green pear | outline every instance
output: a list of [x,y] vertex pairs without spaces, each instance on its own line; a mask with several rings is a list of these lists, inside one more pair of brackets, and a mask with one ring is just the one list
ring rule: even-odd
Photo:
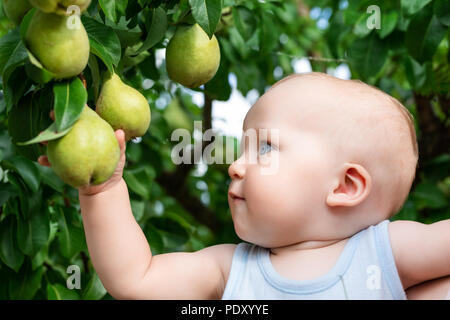
[[[48,14],[41,11],[36,11],[31,20],[25,36],[25,41],[28,48],[31,52],[47,70],[54,74],[56,79],[70,78],[79,74],[83,71],[88,62],[90,48],[88,36],[81,21],[78,16],[65,16],[53,14]],[[72,24],[68,19],[73,19],[76,23]]]
[[185,110],[181,107],[178,99],[174,98],[164,110],[163,115],[164,119],[167,121],[169,128],[173,130],[178,128],[182,128],[188,130],[192,133],[193,127],[193,121],[188,115]]
[[91,185],[98,185],[108,180],[114,172],[120,157],[120,148],[116,137],[113,130],[110,125],[96,114],[90,107],[86,105],[80,117],[67,134],[58,139],[49,141],[47,147],[47,155],[52,167],[57,175],[66,183],[75,188]]
[[66,10],[71,6],[74,5],[80,9],[80,13],[84,11],[90,4],[91,0],[28,0],[33,6],[46,13],[54,13],[64,15],[71,13]]
[[169,42],[166,51],[166,68],[170,79],[190,88],[195,88],[209,81],[217,72],[220,62],[220,50],[218,42],[215,35],[210,40],[208,36],[198,24],[190,26],[182,26],[178,27],[174,35]]
[[146,98],[137,90],[123,83],[119,76],[114,73],[110,74],[106,73],[104,78],[104,82],[96,104],[96,112],[116,130],[120,129],[124,130],[126,141],[136,137],[144,136],[149,127],[151,118],[150,107]]
[[8,115],[8,130],[10,138],[14,145],[14,149],[15,153],[19,154],[35,162],[37,158],[45,153],[45,146],[39,143],[21,146],[16,143],[30,140],[38,135],[42,131],[51,125],[52,121],[48,115],[52,107],[50,103],[43,103],[43,99],[51,93],[47,90],[39,90],[37,91],[30,91],[15,104],[12,107]]
[[11,20],[15,25],[19,25],[21,21],[25,15],[32,7],[28,1],[29,0],[3,0],[3,9],[5,13],[9,20]]

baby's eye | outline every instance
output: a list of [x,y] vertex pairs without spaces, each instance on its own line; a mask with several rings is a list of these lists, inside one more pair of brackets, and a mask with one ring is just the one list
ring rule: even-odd
[[272,147],[270,143],[265,141],[261,142],[260,146],[260,150],[259,154],[261,155],[266,154],[264,153],[271,151],[269,150],[273,148]]

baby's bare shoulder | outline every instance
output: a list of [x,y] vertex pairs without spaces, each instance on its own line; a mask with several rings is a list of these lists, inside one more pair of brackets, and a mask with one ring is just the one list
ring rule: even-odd
[[413,221],[406,221],[400,220],[389,223],[389,235],[392,249],[396,265],[401,279],[405,289],[416,284],[429,280],[449,275],[450,273],[450,267],[448,263],[450,260],[450,219],[429,224],[425,224]]
[[209,254],[213,256],[219,264],[226,283],[231,266],[233,255],[235,250],[237,246],[236,244],[219,244],[217,245],[211,246],[203,249],[200,251],[204,251],[205,254]]
[[218,292],[218,297],[222,297],[228,279],[231,268],[232,260],[235,250],[237,246],[236,244],[220,244],[208,247],[199,251],[204,251],[204,253],[212,256],[218,263],[219,267],[221,271],[222,278],[219,287],[217,288]]
[[218,299],[222,297],[224,288],[226,284],[226,278],[236,245],[232,244],[220,244],[218,245],[210,246],[194,252],[173,252],[154,255],[148,268],[141,280],[130,288],[125,292],[120,294],[122,298],[131,299]]

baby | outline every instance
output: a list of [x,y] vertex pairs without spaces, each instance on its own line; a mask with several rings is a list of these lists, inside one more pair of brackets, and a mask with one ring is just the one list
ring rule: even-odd
[[[293,74],[277,82],[252,106],[244,120],[240,157],[229,166],[230,182],[228,200],[236,233],[244,242],[237,244],[219,244],[192,253],[176,252],[151,256],[151,247],[132,213],[126,184],[122,177],[125,160],[125,145],[123,131],[117,130],[116,135],[121,147],[121,159],[113,176],[103,185],[79,188],[79,199],[88,248],[95,269],[108,292],[117,299],[406,299],[409,287],[414,289],[414,298],[427,297],[446,298],[450,287],[450,219],[427,225],[411,221],[389,222],[389,218],[399,211],[407,197],[414,179],[418,158],[418,150],[412,116],[397,100],[377,89],[356,80],[342,80],[322,73]],[[252,130],[258,135],[256,148],[246,133]],[[415,285],[437,278],[442,278],[422,289]],[[47,157],[41,157],[39,163],[49,165]],[[276,168],[272,173],[262,172],[269,167]]]

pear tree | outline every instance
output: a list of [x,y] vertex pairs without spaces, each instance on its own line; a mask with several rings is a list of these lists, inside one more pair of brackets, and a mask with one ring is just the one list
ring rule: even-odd
[[[150,243],[153,254],[177,251],[195,251],[214,244],[239,242],[228,207],[227,190],[230,180],[226,159],[234,160],[239,152],[239,140],[231,132],[232,124],[221,118],[223,114],[236,112],[241,102],[251,104],[275,82],[292,73],[312,70],[360,79],[385,91],[402,102],[415,117],[421,156],[410,195],[396,218],[430,223],[449,218],[450,202],[449,111],[450,99],[449,6],[446,0],[401,1],[279,0],[0,0],[0,299],[111,299],[93,268],[85,240],[77,189],[87,185],[98,187],[110,179],[116,179],[115,169],[123,165],[123,176],[128,188],[133,215]],[[171,156],[177,142],[169,138],[180,127],[189,133],[189,145],[199,146],[201,153],[220,160],[202,164],[191,149],[181,150],[179,156],[193,160],[175,164]],[[79,270],[80,280],[74,288],[67,286],[72,270]],[[126,161],[120,158],[119,129],[124,133]],[[215,141],[203,141],[201,137],[210,129],[217,132]],[[201,121],[201,131],[192,124]]]

